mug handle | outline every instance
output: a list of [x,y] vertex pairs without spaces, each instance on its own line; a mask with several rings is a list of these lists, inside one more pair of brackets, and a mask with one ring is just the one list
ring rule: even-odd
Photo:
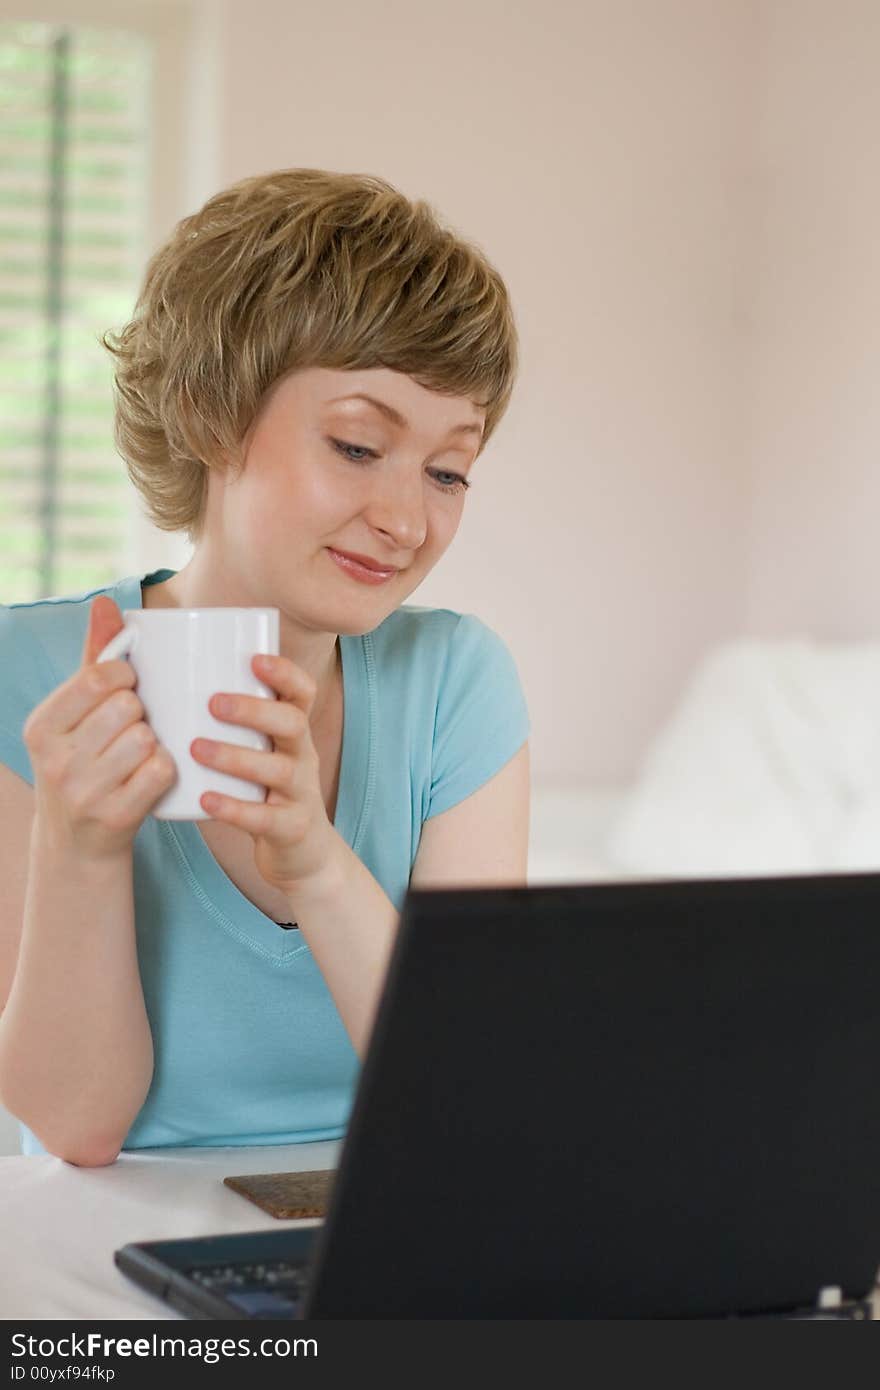
[[99,663],[130,655],[134,650],[137,644],[138,636],[137,629],[132,625],[128,625],[121,630],[104,648],[96,658],[96,663]]

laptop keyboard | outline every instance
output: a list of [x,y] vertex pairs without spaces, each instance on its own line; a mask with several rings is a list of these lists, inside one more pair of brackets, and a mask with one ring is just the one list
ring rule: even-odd
[[203,1288],[221,1297],[254,1318],[291,1318],[298,1317],[306,1285],[307,1271],[306,1266],[282,1260],[251,1263],[222,1264],[212,1267],[201,1266],[188,1271],[188,1277]]

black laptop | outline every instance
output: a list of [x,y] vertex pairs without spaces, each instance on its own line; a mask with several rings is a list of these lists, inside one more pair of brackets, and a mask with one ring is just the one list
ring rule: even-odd
[[577,1318],[779,1316],[865,1316],[880,1261],[880,875],[409,891],[323,1225],[125,1245],[114,1258],[126,1274],[188,1316],[198,1318]]

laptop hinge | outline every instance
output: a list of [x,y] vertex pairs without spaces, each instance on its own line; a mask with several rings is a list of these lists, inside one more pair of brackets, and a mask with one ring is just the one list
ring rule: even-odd
[[842,1290],[837,1284],[820,1287],[814,1307],[796,1311],[786,1316],[791,1318],[817,1320],[871,1320],[873,1315],[872,1298],[870,1294],[866,1297],[853,1299],[845,1298]]
[[872,1320],[874,1316],[872,1294],[859,1298],[846,1298],[839,1286],[829,1285],[820,1288],[815,1303],[787,1311],[778,1310],[770,1313],[752,1313],[743,1315],[747,1317],[807,1320]]

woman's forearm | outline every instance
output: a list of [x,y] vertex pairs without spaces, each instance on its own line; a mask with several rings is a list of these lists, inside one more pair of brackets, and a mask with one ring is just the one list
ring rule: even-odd
[[58,844],[36,818],[33,827],[22,936],[13,986],[0,1022],[0,1100],[32,1131],[48,1151],[75,1164],[112,1163],[148,1092],[153,1070],[153,1048],[137,960],[131,850],[112,858],[91,860]]
[[298,886],[288,894],[292,919],[296,921],[324,977],[354,1047],[360,1057],[365,1053],[400,915],[375,878],[338,834],[334,853],[322,876]]

